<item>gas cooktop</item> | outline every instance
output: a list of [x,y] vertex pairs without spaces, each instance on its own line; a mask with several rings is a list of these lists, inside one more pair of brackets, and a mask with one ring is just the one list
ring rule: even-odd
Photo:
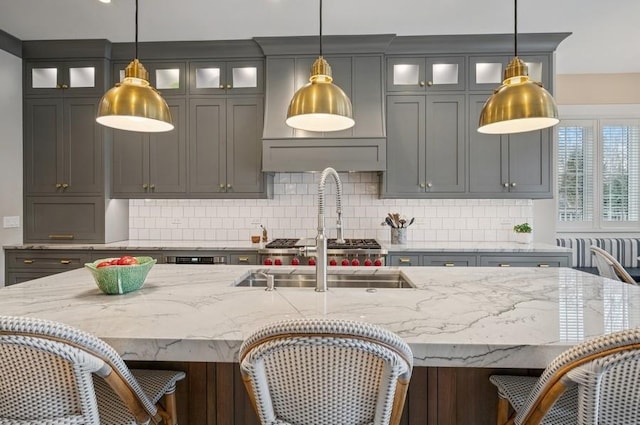
[[[379,243],[374,239],[345,239],[344,242],[339,243],[334,239],[327,239],[327,249],[380,249],[381,247]],[[266,245],[265,248],[279,249],[309,246],[308,239],[276,239]]]

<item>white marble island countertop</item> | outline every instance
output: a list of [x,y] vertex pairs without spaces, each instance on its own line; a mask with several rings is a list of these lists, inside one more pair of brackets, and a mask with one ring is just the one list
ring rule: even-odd
[[[109,342],[127,360],[235,362],[240,343],[255,328],[268,322],[287,318],[324,317],[359,320],[378,324],[401,335],[413,349],[416,366],[543,368],[564,349],[592,336],[638,326],[640,322],[640,288],[566,268],[413,267],[403,268],[380,268],[379,272],[399,270],[417,286],[412,289],[332,289],[324,293],[315,292],[312,288],[280,288],[269,293],[262,288],[235,287],[233,283],[246,275],[257,266],[155,265],[142,289],[125,295],[104,295],[97,288],[87,270],[79,269],[0,289],[0,315],[25,315],[60,321],[93,333]],[[340,269],[341,273],[370,272],[370,268],[349,267]]]

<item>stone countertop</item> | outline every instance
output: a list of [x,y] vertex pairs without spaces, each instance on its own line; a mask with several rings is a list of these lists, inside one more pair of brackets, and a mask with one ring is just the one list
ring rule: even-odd
[[[254,244],[249,241],[190,241],[129,240],[104,244],[38,244],[8,245],[2,248],[7,249],[79,250],[116,250],[121,251],[150,250],[160,250],[164,251],[179,250],[201,251],[212,250],[240,250],[247,251],[260,249],[264,247],[263,243]],[[440,252],[467,252],[471,253],[486,252],[547,252],[556,253],[571,252],[570,248],[556,246],[551,244],[541,243],[521,244],[513,242],[446,242],[412,241],[405,244],[391,244],[390,241],[378,240],[382,247],[390,252],[423,252],[427,251]]]
[[[413,350],[416,366],[542,368],[563,350],[589,337],[640,325],[640,288],[567,268],[503,268],[471,267],[457,268],[435,267],[381,268],[376,272],[398,270],[416,285],[416,289],[332,289],[324,293],[315,292],[312,288],[280,288],[269,293],[261,288],[234,287],[235,282],[257,266],[157,265],[150,271],[143,289],[124,295],[104,295],[97,288],[88,270],[78,269],[0,289],[0,311],[4,315],[27,315],[64,322],[102,337],[128,360],[235,362],[240,344],[256,327],[272,321],[291,318],[320,317],[360,320],[377,324],[397,333],[407,341]],[[340,273],[362,273],[372,271],[361,267],[345,267]],[[311,273],[314,268],[298,267]],[[292,268],[277,268],[281,272]]]

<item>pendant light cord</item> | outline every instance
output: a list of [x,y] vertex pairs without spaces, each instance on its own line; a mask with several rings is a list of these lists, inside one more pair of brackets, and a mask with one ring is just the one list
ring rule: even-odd
[[323,56],[322,43],[322,9],[323,1],[319,0],[319,53],[321,57]]
[[138,0],[135,0],[135,58],[138,59]]
[[517,0],[514,0],[514,56],[517,57],[518,55],[517,47],[518,45],[518,41],[517,20]]

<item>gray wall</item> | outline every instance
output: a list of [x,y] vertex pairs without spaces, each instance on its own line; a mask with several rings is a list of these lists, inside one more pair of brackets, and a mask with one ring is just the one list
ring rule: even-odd
[[[22,67],[22,59],[0,49],[0,100],[0,246],[22,243],[23,206],[22,199],[23,180],[22,175]],[[20,216],[20,228],[3,228],[3,220],[4,216]],[[0,286],[4,286],[4,253],[0,258]]]

